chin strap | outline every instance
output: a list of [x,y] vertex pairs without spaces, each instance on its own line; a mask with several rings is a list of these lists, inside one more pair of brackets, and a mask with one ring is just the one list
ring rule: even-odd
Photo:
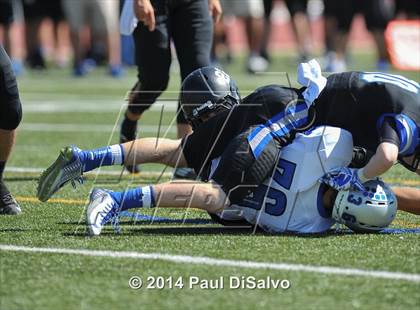
[[299,64],[298,69],[297,76],[297,80],[299,84],[307,88],[302,94],[308,107],[310,107],[313,103],[318,97],[327,84],[327,80],[322,74],[321,68],[318,62],[314,58],[308,62]]

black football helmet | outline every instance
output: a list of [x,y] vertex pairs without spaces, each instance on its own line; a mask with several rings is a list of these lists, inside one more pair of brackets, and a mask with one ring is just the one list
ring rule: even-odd
[[181,87],[180,101],[183,112],[186,118],[190,123],[194,129],[206,120],[211,114],[220,112],[224,110],[228,110],[240,103],[240,95],[236,83],[225,72],[218,68],[209,66],[197,69],[188,75],[184,80]]

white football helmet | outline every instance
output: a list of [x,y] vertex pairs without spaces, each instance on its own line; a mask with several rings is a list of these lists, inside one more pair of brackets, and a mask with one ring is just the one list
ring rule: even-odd
[[332,213],[332,218],[338,222],[344,224],[353,231],[362,232],[366,232],[379,231],[385,228],[392,222],[396,215],[397,209],[397,200],[390,187],[380,180],[370,180],[364,184],[366,191],[351,190],[339,191],[335,201]]

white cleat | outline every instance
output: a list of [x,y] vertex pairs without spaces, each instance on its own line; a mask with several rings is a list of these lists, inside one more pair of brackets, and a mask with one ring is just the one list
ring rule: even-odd
[[90,195],[90,201],[86,213],[86,220],[89,233],[92,236],[96,236],[100,235],[102,230],[103,226],[109,222],[111,222],[116,232],[121,232],[118,223],[118,216],[120,212],[120,207],[118,203],[112,198],[108,191],[101,189],[93,189]]

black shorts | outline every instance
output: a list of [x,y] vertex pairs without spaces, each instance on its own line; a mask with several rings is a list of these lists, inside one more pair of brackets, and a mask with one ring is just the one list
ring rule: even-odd
[[7,55],[2,45],[0,45],[0,129],[8,130],[12,130],[16,128],[19,124],[22,116],[22,110],[15,75],[11,66],[9,57]]
[[380,0],[361,0],[347,1],[325,0],[325,10],[324,14],[327,16],[332,16],[336,18],[339,30],[347,33],[350,29],[354,16],[359,13],[363,14],[367,28],[371,31],[376,30],[384,30],[389,22],[394,16],[394,10],[392,5],[388,1]]
[[409,18],[415,17],[419,17],[420,15],[420,1],[418,0],[397,0],[396,3],[396,12],[399,13],[403,13],[407,14]]
[[10,0],[0,0],[0,25],[9,25],[13,20],[13,12],[11,2]]
[[308,0],[285,0],[286,5],[290,14],[292,17],[297,13],[302,13],[306,14],[307,10],[307,8]]
[[61,1],[57,0],[24,0],[24,11],[25,19],[29,21],[42,19],[47,18],[51,19],[55,22],[59,22],[63,20],[64,16],[62,8]]

